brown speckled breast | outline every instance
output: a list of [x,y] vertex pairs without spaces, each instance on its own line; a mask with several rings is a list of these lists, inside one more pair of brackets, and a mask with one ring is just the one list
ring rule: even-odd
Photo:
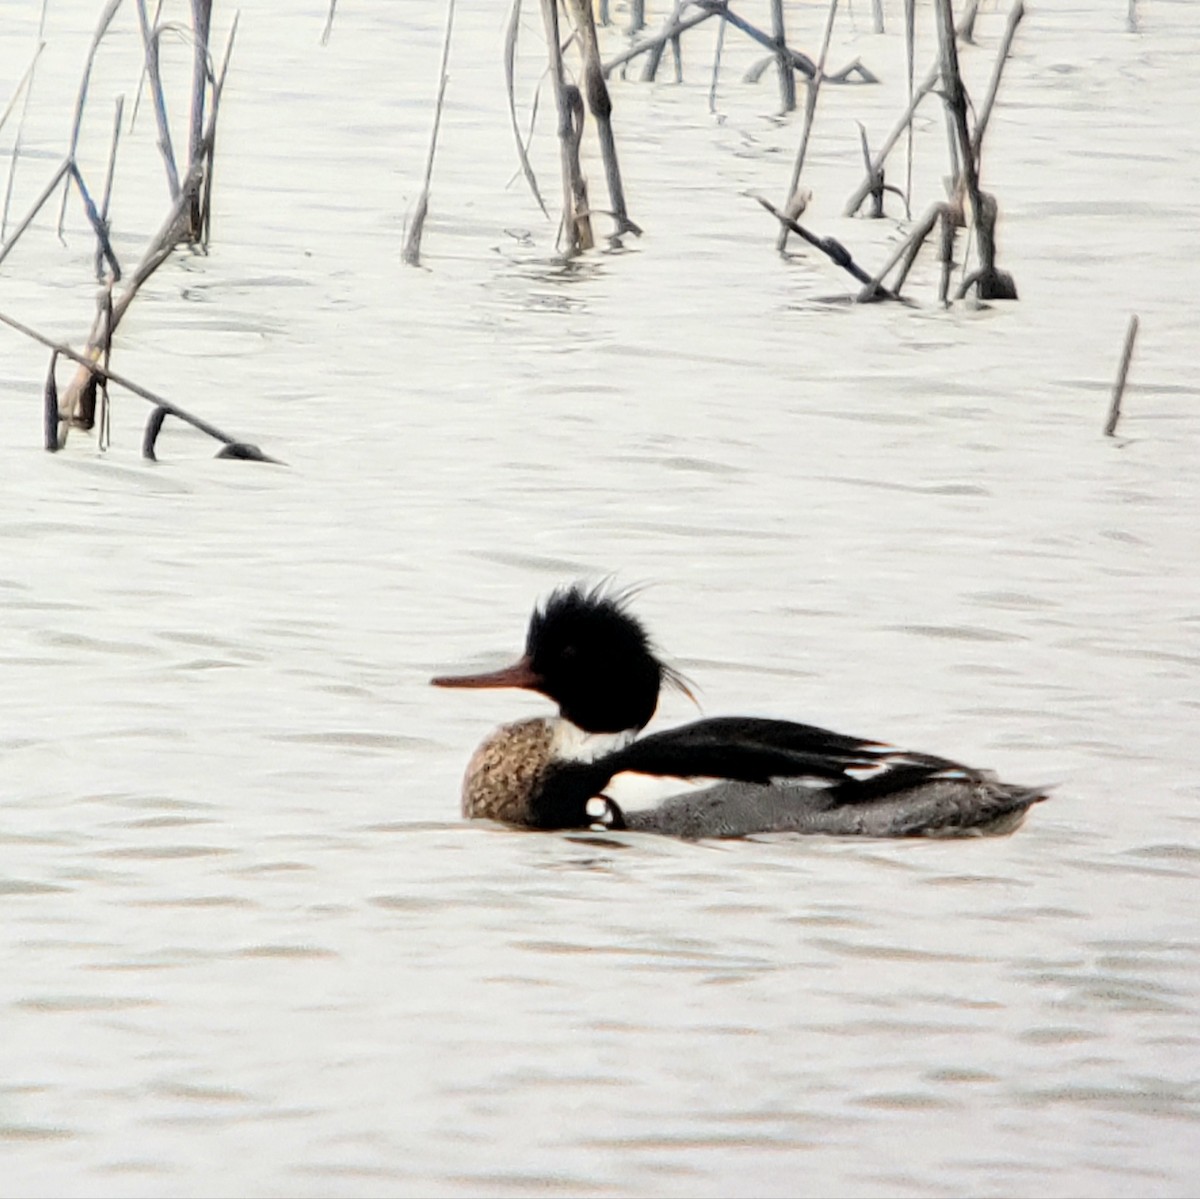
[[529,824],[531,798],[537,791],[550,758],[553,734],[551,723],[545,719],[534,718],[502,726],[480,744],[469,762],[463,782],[462,809],[465,817],[491,819],[514,825]]

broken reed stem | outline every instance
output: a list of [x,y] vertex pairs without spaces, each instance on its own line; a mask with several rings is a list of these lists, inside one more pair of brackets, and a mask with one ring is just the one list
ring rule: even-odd
[[[665,19],[663,27],[664,36],[658,39],[648,49],[640,78],[641,82],[654,82],[668,42],[671,46],[676,68],[676,83],[682,82],[682,64],[680,44],[680,22],[684,0],[677,0],[670,15]],[[602,66],[602,75],[607,73]]]
[[777,54],[777,63],[781,100],[781,111],[785,113],[793,111],[796,105],[795,78],[793,69],[786,52],[787,48],[783,6],[783,0],[771,0],[771,9],[773,40]]
[[228,446],[244,444],[205,420],[193,414],[135,382],[99,364],[91,356],[77,352],[65,344],[59,343],[1,312],[0,322],[51,349],[55,354],[68,358],[76,363],[92,378],[116,384]]
[[959,39],[968,43],[974,43],[974,27],[978,12],[980,0],[969,0],[966,8],[957,26],[957,35]]
[[[821,85],[823,81],[825,64],[839,0],[831,0],[824,31],[821,50],[812,79],[807,82],[804,124],[790,183],[785,206],[790,208],[798,188],[812,126]],[[790,230],[785,224],[781,226],[775,249],[781,253],[786,249],[787,237]]]
[[929,71],[911,99],[906,110],[889,134],[883,145],[873,158],[865,178],[847,202],[843,215],[853,216],[871,192],[889,154],[901,135],[910,124],[915,112],[926,95],[933,90],[939,78],[940,64],[935,64]]
[[663,46],[667,41],[677,37],[714,16],[720,15],[721,9],[713,8],[679,21],[659,34],[638,43],[634,46],[611,59],[603,65],[602,71],[606,79],[613,70],[624,65],[638,56]]
[[[910,100],[908,106],[873,159],[863,181],[849,199],[844,209],[844,215],[853,216],[876,185],[874,181],[882,170],[886,159],[901,135],[910,125],[916,110],[925,96],[934,90],[941,74],[942,62],[940,56],[932,65]],[[975,19],[973,6],[956,29],[956,36],[961,36],[967,19]]]
[[100,216],[107,222],[115,173],[116,158],[119,145],[124,103],[124,93],[116,98],[111,146],[106,172]]
[[44,41],[40,41],[30,64],[0,122],[2,127],[19,96],[23,93],[22,109],[9,159],[9,169],[6,183],[3,209],[0,215],[0,245],[4,240],[15,182],[16,168],[20,155],[24,122],[32,89],[32,81],[36,64],[45,45]]
[[25,231],[32,223],[43,206],[50,198],[63,179],[69,177],[72,166],[71,160],[67,159],[60,164],[48,184],[9,238],[0,247],[0,263],[2,263]]
[[[112,137],[101,202],[98,218],[106,236],[110,231],[108,216],[115,173],[116,158],[120,140],[120,135],[124,104],[124,94],[116,98]],[[105,251],[98,235],[94,264],[97,281],[103,282]]]
[[448,80],[448,62],[454,18],[455,0],[448,0],[445,32],[439,77],[439,84],[432,131],[423,185],[402,253],[402,262],[413,267],[419,265],[421,239],[428,208],[430,187],[446,87]]
[[212,23],[212,0],[192,0],[192,29],[194,36],[192,44],[192,103],[191,124],[188,128],[187,151],[187,162],[195,162],[200,150],[200,143],[204,138],[204,96],[211,74],[209,70],[209,33]]
[[[647,52],[640,79],[642,83],[655,81],[665,47],[670,44],[675,70],[675,83],[682,83],[682,57],[680,27],[681,14],[687,0],[676,0],[671,14],[664,22],[665,37],[657,41]],[[602,75],[607,75],[602,66]]]
[[1127,31],[1131,33],[1138,33],[1139,28],[1137,8],[1137,0],[1129,0],[1127,15]]
[[[148,70],[144,59],[131,114],[130,127],[130,133],[134,129],[139,115],[142,96],[148,74]],[[150,28],[157,28],[165,0],[157,0],[155,11],[153,18],[149,23]]]
[[[667,30],[634,46],[606,62],[602,69],[606,79],[614,69],[678,36],[713,16],[721,16],[725,22],[768,50],[770,55],[763,64],[746,73],[747,81],[756,80],[764,70],[781,57],[796,71],[810,79],[815,71],[815,64],[808,56],[785,45],[781,50],[771,35],[757,28],[728,8],[728,0],[691,0],[692,7],[699,8],[700,13],[679,22]],[[877,83],[878,79],[858,58],[839,71],[825,74],[825,83],[846,83],[855,78],[864,83]]]
[[[967,99],[959,68],[956,37],[950,0],[935,0],[941,55],[942,94],[952,131],[951,144],[956,147],[960,174],[955,182],[955,196],[964,191],[970,211],[976,239],[979,268],[959,289],[956,298],[962,298],[970,287],[975,287],[979,301],[1017,299],[1017,289],[1011,275],[995,268],[995,227],[999,209],[994,198],[980,189],[977,163],[967,119]],[[945,303],[949,275],[943,270],[942,298]],[[952,253],[944,248],[943,263]],[[944,226],[943,237],[949,236]]]
[[95,205],[76,165],[72,163],[70,167],[70,174],[79,192],[88,218],[98,239],[99,251],[108,262],[113,279],[118,281],[122,274],[119,263],[109,240],[106,225]]
[[146,74],[149,80],[158,131],[158,147],[164,161],[169,193],[173,201],[178,197],[180,188],[177,166],[172,142],[161,76],[159,58],[159,42],[160,30],[157,24],[151,27],[146,11],[145,0],[137,0],[138,15],[143,39]]
[[58,400],[56,378],[58,354],[56,350],[51,357],[44,386],[43,417],[44,447],[48,452],[55,452],[59,449],[58,426]]
[[119,323],[141,287],[172,253],[187,230],[187,223],[184,215],[191,199],[191,195],[199,186],[205,168],[202,160],[191,167],[181,186],[181,191],[155,237],[134,270],[127,286],[114,306],[113,317],[114,326]]
[[[872,219],[879,219],[883,217],[883,198],[884,192],[883,175],[873,177],[873,186],[870,193],[873,200]],[[869,174],[872,169],[872,164],[866,132],[862,122],[858,121],[857,123],[860,134],[860,141],[864,163]]]
[[[618,238],[629,232],[640,237],[642,230],[629,216],[619,165],[612,119],[612,99],[604,79],[591,4],[591,0],[566,0],[565,9],[570,14],[583,62],[583,71],[579,88],[575,88],[577,113],[574,144],[574,153],[577,160],[583,132],[584,113],[582,92],[586,93],[587,106],[593,117],[600,149],[611,212],[616,227],[612,236]],[[586,189],[580,193],[586,204]]]
[[893,294],[898,297],[917,254],[946,206],[944,202],[937,202],[932,205],[921,221],[897,248],[885,264],[863,289],[857,298],[857,302],[869,302],[875,299],[883,281],[897,263],[903,260],[903,264],[892,288]]
[[228,37],[220,71],[212,82],[212,100],[210,120],[206,143],[207,152],[202,154],[206,167],[203,178],[203,193],[200,203],[200,218],[201,226],[198,233],[201,246],[207,252],[211,233],[212,207],[211,199],[215,168],[215,142],[219,110],[240,18],[240,12],[235,12]]
[[987,94],[978,111],[971,140],[971,148],[977,164],[980,157],[983,140],[998,91],[1004,66],[1008,58],[1017,27],[1025,13],[1023,0],[1016,0],[1009,13],[1005,30],[1001,40]]
[[329,10],[321,39],[321,45],[327,45],[331,34],[337,5],[337,0],[330,0],[330,5]]
[[[97,377],[97,385],[93,390],[99,414],[97,440],[97,449],[102,453],[107,451],[111,443],[111,405],[106,374]],[[110,366],[112,343],[111,328],[112,290],[110,285],[103,291],[102,304],[106,321],[101,357],[102,371],[107,372]]]
[[4,126],[16,105],[21,98],[30,82],[38,59],[45,45],[44,41],[39,43],[30,63],[14,91],[0,118],[0,130]]
[[[86,347],[93,363],[98,355],[101,336],[110,338],[142,286],[170,256],[180,242],[192,235],[191,219],[197,195],[212,175],[212,155],[219,112],[219,96],[224,84],[237,27],[235,18],[227,45],[221,73],[214,84],[214,102],[209,113],[198,156],[192,163],[167,216],[110,311],[97,311]],[[71,421],[87,409],[89,388],[95,385],[91,366],[84,365],[73,378],[59,402],[59,446],[65,445]],[[63,167],[70,172],[74,166],[69,160]]]
[[[670,40],[673,61],[675,69],[675,81],[678,85],[683,83],[682,43],[681,35],[677,32]],[[680,15],[689,0],[676,0],[674,15],[677,23]]]
[[[205,223],[211,192],[212,150],[215,140],[218,99],[226,77],[238,24],[235,16],[227,44],[220,75],[214,83],[214,101],[202,139],[199,159],[190,165],[188,176],[179,186],[179,192],[165,221],[135,270],[115,308],[115,320],[119,321],[139,288],[190,230],[182,220],[183,210],[204,184]],[[97,211],[71,154],[59,166],[49,182],[11,236],[0,247],[0,264],[5,259],[59,184],[65,180],[76,183],[84,202],[85,210],[99,240],[102,253],[109,258],[118,279],[122,276],[107,236],[107,207],[113,157],[110,157],[110,179],[106,187],[103,211]],[[100,326],[98,319],[93,329],[93,337]],[[116,132],[111,156],[116,154]]]
[[563,199],[563,205],[560,231],[567,257],[574,257],[594,246],[586,183],[583,177],[579,154],[584,122],[584,102],[578,88],[567,84],[558,17],[557,0],[540,0],[550,63],[550,72],[556,107]]
[[[114,306],[114,326],[118,323],[136,296],[138,290],[170,255],[189,231],[184,215],[193,197],[211,170],[212,149],[214,144],[219,105],[214,103],[209,114],[198,158],[190,164],[188,173],[181,184],[180,193],[134,271],[124,291]],[[218,77],[215,91],[218,96],[223,89],[237,27],[235,18],[227,45],[221,73]]]
[[504,64],[510,119],[522,173],[543,215],[549,218],[549,213],[540,191],[528,154],[528,146],[521,133],[516,109],[515,92],[515,58],[521,6],[521,0],[514,0],[505,39]]
[[727,0],[693,0],[701,7],[721,13],[726,21],[741,32],[774,54],[778,58],[810,79],[815,72],[815,63],[804,54],[779,43],[777,39],[757,28],[729,9]]
[[1135,313],[1130,319],[1118,372],[1114,387],[1108,415],[1104,429],[1104,436],[1113,437],[1121,414],[1121,405],[1127,377],[1136,338],[1139,328],[1139,318]]
[[959,66],[951,0],[935,0],[941,53],[941,65],[942,93],[950,126],[951,146],[957,154],[956,172],[971,204],[973,214],[978,217],[980,206],[978,175],[967,120],[967,102]]
[[46,21],[48,0],[42,0],[41,12],[37,34],[37,47],[26,74],[18,90],[24,89],[21,111],[10,154],[8,177],[6,183],[3,209],[0,215],[0,242],[2,242],[7,228],[18,162],[20,157],[24,127],[33,88],[33,79],[37,62],[45,45],[44,37]]
[[721,60],[723,51],[726,28],[726,22],[722,19],[719,24],[717,39],[713,62],[709,96],[709,114],[716,114],[716,98]]
[[1011,275],[995,268],[996,245],[995,240],[995,228],[998,216],[998,205],[993,195],[981,190],[975,215],[974,232],[978,243],[977,256],[981,266],[963,281],[956,293],[956,299],[963,299],[972,287],[977,287],[979,300],[1000,299],[1017,299],[1018,295],[1015,283]]
[[[70,163],[75,161],[82,122],[83,110],[86,102],[91,72],[99,46],[122,0],[109,0],[97,25],[86,61],[77,97],[69,148],[67,154],[67,159]],[[64,188],[57,228],[57,234],[61,239],[67,203],[68,188]]]
[[915,81],[915,0],[905,0],[905,32],[907,93],[909,108],[909,115],[906,124],[906,163],[904,195],[906,206],[911,206],[914,151],[914,132],[912,119]]
[[945,221],[948,216],[956,222],[960,213],[945,202],[935,202],[905,249],[893,287],[897,294],[904,285],[920,251],[926,239],[940,220]]
[[[767,200],[759,196],[752,197],[779,221],[810,244],[825,254],[836,264],[848,272],[859,282],[865,285],[873,284],[871,278],[853,259],[848,251],[835,239],[821,237],[810,232],[793,219],[777,209]],[[876,294],[884,298],[895,299],[894,295],[885,288],[878,287]]]
[[[206,93],[210,79],[215,83],[209,64],[208,46],[210,37],[212,0],[192,0],[193,26],[193,68],[188,147],[189,166],[200,159],[203,153]],[[201,209],[201,193],[197,189],[190,212],[190,239],[196,241],[200,240],[202,216]]]
[[939,301],[944,307],[949,304],[949,285],[954,263],[954,249],[959,221],[961,214],[953,205],[943,205],[939,213],[939,260],[940,264]]

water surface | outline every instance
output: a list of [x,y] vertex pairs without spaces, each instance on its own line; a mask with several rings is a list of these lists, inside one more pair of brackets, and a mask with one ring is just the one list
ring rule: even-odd
[[[686,43],[685,84],[614,82],[618,133],[638,240],[566,266],[515,172],[502,88],[503,11],[461,10],[422,271],[400,267],[399,246],[422,175],[442,16],[417,5],[342,6],[329,47],[319,47],[323,5],[284,18],[244,11],[220,131],[213,252],[164,266],[120,330],[118,368],[288,462],[287,470],[212,461],[210,442],[168,423],[156,466],[138,460],[143,402],[118,394],[109,454],[78,434],[56,458],[39,450],[42,351],[5,332],[0,370],[2,667],[0,1189],[13,1194],[506,1194],[1187,1195],[1200,1159],[1197,708],[1198,405],[1192,272],[1200,247],[1200,136],[1191,115],[1198,39],[1189,4],[1157,0],[1130,36],[1123,4],[1029,5],[988,137],[983,180],[1001,200],[1001,258],[1022,300],[987,310],[937,310],[932,257],[913,274],[914,308],[845,306],[846,281],[818,255],[779,262],[767,216],[743,192],[783,190],[799,124],[773,118],[772,80],[739,82],[758,52],[729,39],[716,119],[708,114],[710,35]],[[528,835],[460,823],[458,777],[473,746],[495,722],[546,709],[534,696],[435,693],[430,675],[516,654],[531,603],[556,583],[609,576],[648,585],[636,602],[667,655],[699,685],[704,711],[788,716],[913,745],[1058,788],[1013,838],[912,844],[776,840],[690,845],[634,836]],[[846,221],[839,213],[860,172],[855,118],[880,142],[903,102],[899,12],[881,38],[858,5],[834,38],[831,63],[862,57],[884,84],[825,90],[809,155],[810,223],[874,265],[902,234],[897,221]],[[91,242],[74,207],[63,247],[43,220],[0,272],[0,308],[78,344],[92,317]],[[16,194],[27,205],[61,153],[94,5],[52,3]],[[115,244],[132,261],[167,203],[147,123],[118,174]],[[95,78],[84,156],[102,171],[112,95],[129,87],[137,29],[125,13]],[[33,48],[37,4],[0,4],[0,100],[6,101]],[[1143,322],[1118,440],[1099,435],[1130,313]],[[1005,16],[987,3],[963,68],[981,96]],[[940,113],[921,119],[919,211],[945,171]],[[520,66],[525,116],[539,72],[539,17],[528,14]],[[556,156],[544,101],[534,155],[549,198]],[[824,6],[796,6],[797,43],[818,46]],[[671,696],[663,723],[694,713]]]

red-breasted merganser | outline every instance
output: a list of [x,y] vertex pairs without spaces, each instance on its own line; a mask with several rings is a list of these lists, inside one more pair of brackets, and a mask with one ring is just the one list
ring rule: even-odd
[[[478,747],[467,768],[462,793],[463,815],[537,829],[611,828],[652,832],[690,839],[732,837],[768,832],[887,837],[1010,832],[1018,826],[1030,806],[1046,797],[1045,789],[1002,783],[992,775],[948,760],[789,721],[744,717],[705,718],[670,730],[638,737],[653,715],[664,683],[692,696],[685,679],[661,660],[643,625],[628,611],[627,596],[576,585],[554,591],[529,620],[524,655],[512,666],[490,673],[434,678],[436,686],[466,688],[514,687],[540,692],[558,705],[559,716],[528,719],[501,726]],[[714,782],[708,787],[675,796],[650,809],[625,811],[607,792],[616,776],[627,773]]]

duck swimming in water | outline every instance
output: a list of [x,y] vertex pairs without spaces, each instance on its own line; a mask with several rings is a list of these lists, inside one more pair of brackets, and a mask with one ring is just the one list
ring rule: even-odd
[[[539,692],[558,705],[558,716],[528,719],[501,726],[478,747],[467,768],[462,793],[463,815],[537,829],[609,828],[651,832],[689,839],[737,837],[766,832],[893,837],[1003,833],[1017,828],[1029,807],[1047,796],[1044,789],[1002,783],[991,774],[945,759],[790,721],[747,717],[713,717],[642,737],[664,684],[692,696],[685,679],[661,660],[642,623],[629,612],[626,596],[576,585],[556,590],[530,617],[524,655],[512,666],[490,673],[434,678],[434,686],[462,688],[519,688]],[[711,785],[674,796],[656,807],[626,811],[607,792],[618,775],[629,774],[712,781]]]

